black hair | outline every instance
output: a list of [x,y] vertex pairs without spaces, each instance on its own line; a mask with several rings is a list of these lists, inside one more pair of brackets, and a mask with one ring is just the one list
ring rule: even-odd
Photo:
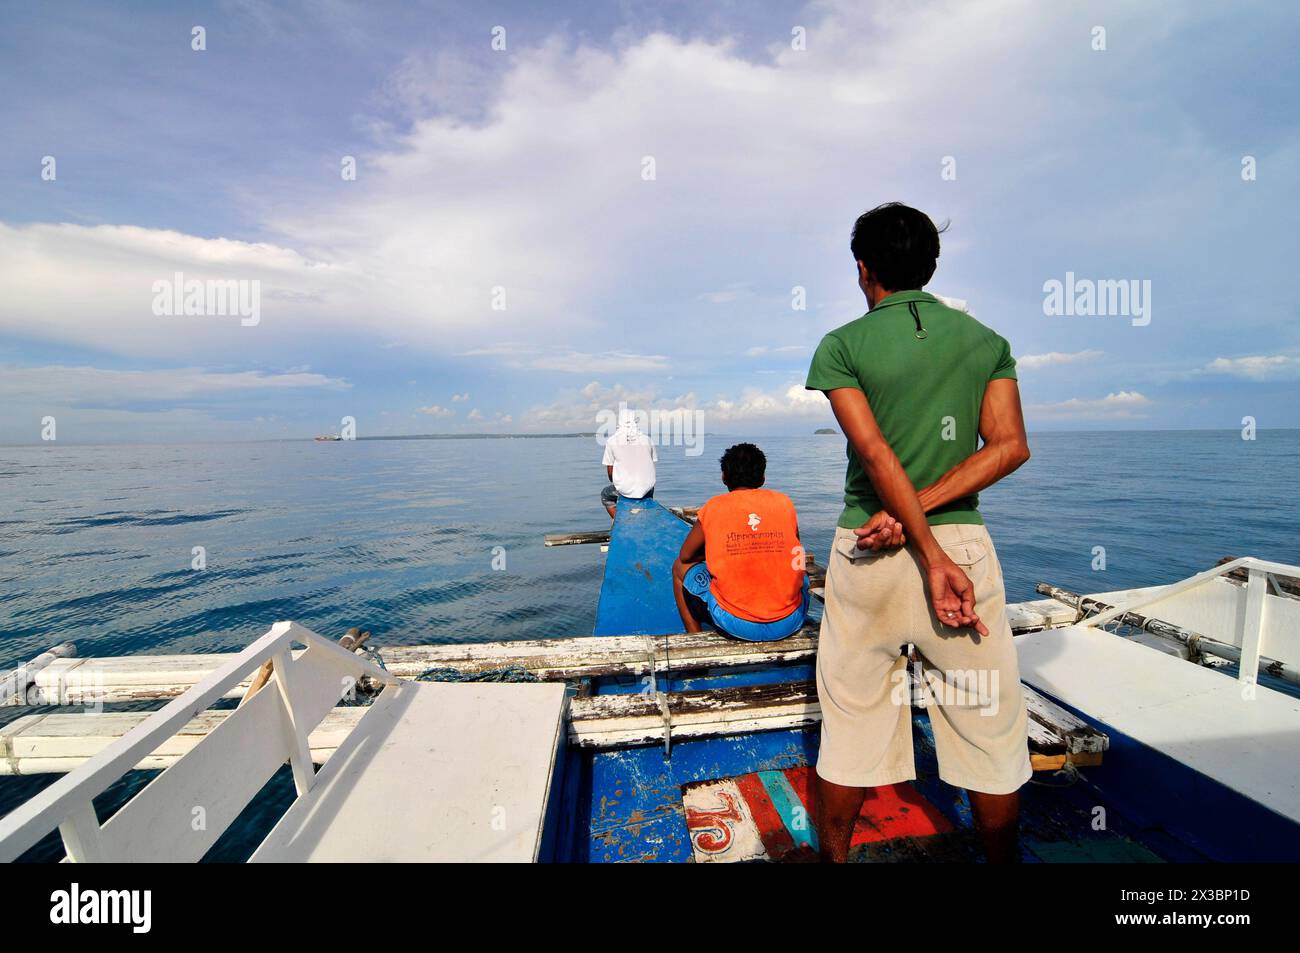
[[881,205],[862,214],[855,222],[850,247],[855,260],[863,263],[873,278],[887,291],[918,290],[929,282],[934,273],[940,252],[939,234],[947,228],[937,229],[932,220],[920,210],[895,202]]
[[729,490],[745,488],[754,489],[761,487],[765,479],[766,457],[756,445],[749,443],[740,443],[727,449],[720,459],[723,482]]

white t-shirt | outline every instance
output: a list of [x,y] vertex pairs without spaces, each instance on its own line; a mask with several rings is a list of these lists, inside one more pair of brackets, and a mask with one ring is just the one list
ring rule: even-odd
[[657,454],[655,448],[647,436],[638,431],[619,428],[606,442],[603,460],[604,465],[613,467],[612,480],[616,490],[622,496],[641,499],[655,487]]

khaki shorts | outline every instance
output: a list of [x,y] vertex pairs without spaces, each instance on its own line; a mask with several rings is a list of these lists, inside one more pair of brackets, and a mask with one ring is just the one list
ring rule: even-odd
[[981,524],[932,526],[937,541],[974,583],[977,613],[991,635],[940,626],[931,610],[921,567],[908,547],[875,552],[857,549],[852,529],[837,529],[826,578],[824,610],[817,656],[817,682],[822,718],[817,774],[830,782],[846,786],[871,787],[915,779],[909,685],[904,647],[913,643],[921,659],[924,690],[936,745],[940,777],[949,784],[988,794],[1014,793],[1032,774],[1028,751],[1026,707],[1019,679],[1017,656],[1006,615],[1003,576],[991,538]]

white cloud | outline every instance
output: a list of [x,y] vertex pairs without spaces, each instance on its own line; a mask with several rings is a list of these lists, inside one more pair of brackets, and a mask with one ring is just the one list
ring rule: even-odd
[[272,373],[257,371],[221,372],[194,367],[147,370],[120,370],[81,366],[48,365],[35,367],[5,367],[0,370],[0,396],[7,401],[47,402],[52,405],[114,406],[141,401],[174,403],[264,392],[342,390],[350,387],[346,381],[311,372]]
[[466,351],[464,356],[479,357],[485,356],[498,358],[505,366],[520,369],[586,374],[594,372],[609,373],[639,373],[668,371],[672,367],[669,358],[663,355],[643,355],[625,351],[581,352],[570,348],[501,344]]
[[[356,306],[365,282],[345,265],[327,264],[280,245],[198,237],[177,232],[118,225],[34,224],[14,227],[0,223],[0,280],[11,303],[0,313],[0,330],[138,357],[186,357],[197,354],[247,357],[250,349],[294,339],[296,334],[347,327],[346,309]],[[155,281],[174,281],[178,271],[185,279],[259,281],[261,323],[242,327],[238,316],[157,316],[153,310]]]
[[782,390],[767,392],[756,389],[747,389],[736,399],[717,399],[705,408],[710,420],[731,421],[749,421],[761,419],[786,419],[798,417],[831,417],[829,402],[822,392],[808,390],[801,384],[792,384]]
[[456,415],[454,410],[437,405],[418,408],[418,412],[424,414],[437,418],[448,418]]
[[[915,8],[887,5],[865,12],[853,3],[821,3],[804,52],[775,41],[767,59],[745,60],[728,39],[683,41],[660,33],[628,41],[611,52],[558,36],[533,44],[516,39],[491,82],[463,85],[450,97],[436,86],[461,73],[455,60],[403,60],[383,92],[411,118],[376,151],[359,150],[357,181],[300,178],[261,182],[239,197],[274,241],[254,243],[123,225],[0,225],[0,284],[7,289],[0,330],[138,356],[271,354],[283,342],[360,337],[442,352],[462,351],[505,339],[545,345],[612,328],[602,302],[634,279],[648,286],[707,266],[700,249],[738,247],[760,230],[807,222],[810,207],[846,214],[844,183],[861,181],[863,167],[884,182],[907,176],[917,154],[941,155],[955,141],[972,153],[1005,134],[986,121],[986,103],[999,103],[1029,129],[1047,102],[1021,74],[1041,62],[1036,34],[1055,14],[1043,5],[986,0]],[[262,324],[244,329],[216,319],[157,319],[148,308],[150,283],[178,269],[188,277],[260,279],[264,284]],[[611,371],[663,370],[669,359],[620,349],[607,356]],[[575,372],[586,367],[586,354],[560,351],[523,362],[536,369]],[[636,315],[629,327],[661,332],[674,316]],[[746,290],[737,283],[704,295],[705,300],[733,301]],[[641,180],[641,157],[656,157],[657,180]],[[485,96],[480,108],[444,111],[477,93]],[[876,141],[861,132],[867,121],[891,134]],[[505,289],[507,309],[492,310],[495,288]]]
[[453,394],[452,399],[453,402],[464,402],[470,400],[470,394],[466,391],[465,393]]
[[741,283],[737,283],[722,289],[700,293],[696,299],[712,304],[728,304],[743,299],[748,299],[754,297],[749,285]]
[[630,408],[648,411],[698,410],[703,412],[706,429],[725,424],[750,423],[778,423],[815,418],[831,419],[829,403],[821,392],[807,391],[802,384],[793,383],[772,392],[750,387],[735,397],[721,397],[702,401],[692,392],[671,396],[661,396],[655,387],[631,388],[621,385],[606,386],[593,381],[579,390],[567,392],[553,402],[534,406],[523,415],[522,426],[528,431],[591,431],[598,428],[602,413],[617,413],[621,402]]
[[1259,355],[1234,358],[1217,358],[1205,366],[1204,371],[1208,373],[1226,375],[1254,380],[1264,380],[1295,377],[1300,371],[1300,357],[1285,355]]
[[1076,352],[1050,352],[1042,354],[1028,354],[1017,358],[1017,366],[1024,369],[1035,369],[1046,367],[1081,363],[1093,361],[1103,356],[1104,352],[1097,350],[1085,350]]
[[1143,394],[1135,391],[1110,392],[1105,398],[1093,399],[1073,398],[1065,401],[1026,406],[1027,413],[1039,416],[1093,419],[1126,419],[1143,417],[1153,402]]
[[745,351],[745,355],[749,357],[756,357],[771,354],[778,354],[804,352],[808,350],[807,345],[790,345],[778,347],[760,346],[751,347]]

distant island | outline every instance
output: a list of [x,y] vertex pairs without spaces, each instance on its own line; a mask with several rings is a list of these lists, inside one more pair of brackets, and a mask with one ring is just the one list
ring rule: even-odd
[[[353,441],[464,440],[495,439],[539,439],[596,438],[601,435],[594,431],[590,432],[521,433],[517,432],[487,433],[446,433],[395,435],[371,435],[354,437]],[[346,442],[340,435],[321,435],[310,439],[320,442]],[[700,436],[715,437],[719,435],[707,431]]]
[[373,440],[456,440],[479,439],[544,439],[586,437],[596,437],[596,432],[578,433],[468,433],[461,434],[449,433],[409,435],[378,435],[357,437],[358,441]]
[[838,436],[839,432],[833,428],[819,428],[813,432],[816,435],[834,435]]

